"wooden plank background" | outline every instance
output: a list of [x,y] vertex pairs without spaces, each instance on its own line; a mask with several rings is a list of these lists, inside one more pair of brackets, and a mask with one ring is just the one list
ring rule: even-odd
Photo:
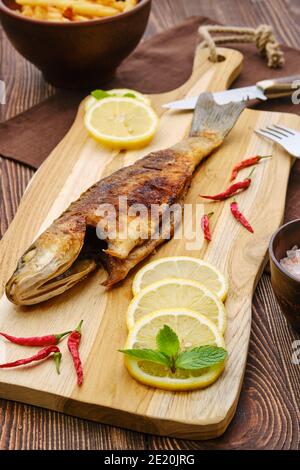
[[[272,292],[269,276],[264,273],[254,296],[252,332],[246,375],[236,415],[226,433],[220,439],[203,442],[188,441],[151,436],[86,421],[26,405],[0,400],[0,449],[157,449],[162,450],[182,449],[186,450],[207,449],[300,449],[300,380],[299,367],[291,364],[292,343],[297,337],[287,325],[281,314]],[[185,18],[194,15],[208,16],[225,24],[255,26],[261,23],[272,24],[280,41],[291,46],[300,48],[300,5],[299,0],[154,0],[151,16],[145,37],[149,37],[176,24]],[[50,95],[54,90],[43,81],[39,72],[15,52],[6,39],[0,26],[0,78],[6,81],[8,96],[8,104],[0,107],[0,120],[4,120],[17,114]],[[20,199],[33,172],[26,167],[3,159],[1,163],[1,186],[0,229],[2,235],[13,217]],[[262,306],[265,316],[258,315],[257,305]]]

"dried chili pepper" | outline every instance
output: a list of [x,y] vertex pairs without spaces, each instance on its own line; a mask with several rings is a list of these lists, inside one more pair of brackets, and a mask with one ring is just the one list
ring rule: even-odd
[[36,346],[40,347],[54,345],[58,344],[65,336],[71,333],[71,330],[60,334],[53,334],[37,337],[16,337],[0,331],[0,335],[2,336],[12,343],[24,346]]
[[236,220],[242,224],[249,232],[254,233],[254,231],[252,227],[248,221],[243,214],[239,211],[238,206],[236,201],[233,201],[230,205],[231,212]]
[[230,182],[236,179],[237,176],[239,171],[245,168],[255,165],[259,163],[261,159],[268,158],[272,157],[272,155],[261,156],[257,155],[244,160],[243,160],[238,163],[233,167],[230,179]]
[[0,368],[9,368],[16,367],[29,364],[33,362],[40,361],[46,358],[52,353],[54,353],[53,356],[56,366],[57,371],[59,374],[59,368],[62,356],[60,350],[57,346],[52,345],[38,351],[38,352],[34,355],[27,358],[21,359],[15,361],[2,364],[0,364]]
[[77,376],[77,383],[78,385],[82,385],[83,381],[83,370],[81,360],[79,354],[79,347],[81,339],[81,328],[83,321],[84,320],[82,320],[77,327],[70,335],[68,339],[68,348],[71,354],[76,372]]
[[211,241],[212,237],[211,236],[210,226],[209,223],[209,219],[213,214],[213,212],[209,212],[211,213],[205,214],[203,215],[201,219],[201,227],[203,231],[204,235],[204,239],[208,241]]
[[247,178],[246,178],[242,181],[235,183],[230,186],[223,192],[212,196],[209,196],[199,195],[203,198],[217,201],[221,201],[226,199],[235,195],[239,192],[241,192],[247,189],[250,185],[252,180],[251,181],[251,176],[254,170],[255,169],[253,169]]

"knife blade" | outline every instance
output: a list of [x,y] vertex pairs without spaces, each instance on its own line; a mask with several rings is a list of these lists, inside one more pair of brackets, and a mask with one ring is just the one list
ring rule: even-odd
[[[288,77],[282,77],[275,80],[265,80],[257,82],[255,85],[246,87],[232,89],[213,93],[216,103],[221,104],[226,104],[230,102],[234,102],[247,101],[255,99],[263,100],[264,101],[271,98],[277,98],[291,95],[296,90],[300,88],[300,76],[292,76]],[[192,110],[195,108],[198,97],[188,97],[181,100],[174,101],[163,105],[164,108],[179,110]]]

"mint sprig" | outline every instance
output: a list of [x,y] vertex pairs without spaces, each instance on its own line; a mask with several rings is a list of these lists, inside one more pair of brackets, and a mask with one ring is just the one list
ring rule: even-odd
[[178,356],[175,364],[177,368],[182,369],[190,370],[206,368],[224,361],[227,356],[227,352],[224,348],[207,345],[198,347],[185,351],[181,352]]
[[194,370],[206,368],[223,362],[227,358],[228,354],[224,348],[210,345],[204,345],[190,349],[180,351],[180,341],[175,331],[167,325],[164,325],[159,331],[156,336],[157,349],[130,349],[118,350],[127,355],[138,359],[156,363],[166,366],[174,373],[175,373],[177,369],[190,370]]
[[99,89],[92,91],[91,94],[96,100],[99,100],[110,97],[114,97],[118,96],[125,97],[134,98],[135,100],[136,96],[132,93],[128,92],[122,95],[118,95],[113,93],[108,93],[107,91],[100,89]]
[[156,341],[157,347],[159,352],[165,355],[169,359],[170,367],[173,373],[176,371],[176,367],[175,362],[180,348],[180,344],[179,339],[177,335],[168,325],[164,325],[159,331],[156,337]]
[[128,92],[123,95],[121,96],[123,97],[127,97],[131,98],[136,99],[136,95],[135,95],[132,93]]
[[95,99],[100,100],[104,98],[115,96],[115,95],[109,93],[103,90],[99,89],[92,91],[91,94]]
[[150,349],[125,349],[123,350],[118,350],[121,352],[129,356],[139,359],[156,363],[162,364],[168,367],[170,366],[169,360],[167,356],[158,351]]
[[159,331],[156,337],[156,341],[157,347],[159,351],[167,356],[171,357],[173,356],[177,356],[180,348],[180,344],[179,339],[175,331],[171,329],[168,325],[164,325]]

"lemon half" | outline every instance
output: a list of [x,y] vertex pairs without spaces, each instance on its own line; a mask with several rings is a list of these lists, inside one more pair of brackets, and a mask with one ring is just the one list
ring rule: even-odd
[[113,97],[100,100],[87,110],[84,122],[89,133],[96,139],[103,144],[111,148],[120,149],[136,149],[144,147],[152,140],[158,125],[158,118],[153,109],[144,103],[135,99],[120,97]]
[[[180,341],[180,349],[184,350],[203,345],[214,345],[220,347],[225,347],[224,341],[222,336],[216,325],[204,316],[192,310],[186,309],[164,309],[149,314],[140,319],[129,333],[125,347],[126,349],[137,348],[147,348],[156,349],[155,339],[158,332],[165,324],[172,328],[176,333]],[[177,369],[173,374],[169,368],[163,365],[126,356],[125,359],[125,364],[131,376],[144,384],[163,389],[177,391],[198,389],[206,387],[214,382],[222,372],[224,368],[224,362],[203,369],[191,370],[187,370]]]

